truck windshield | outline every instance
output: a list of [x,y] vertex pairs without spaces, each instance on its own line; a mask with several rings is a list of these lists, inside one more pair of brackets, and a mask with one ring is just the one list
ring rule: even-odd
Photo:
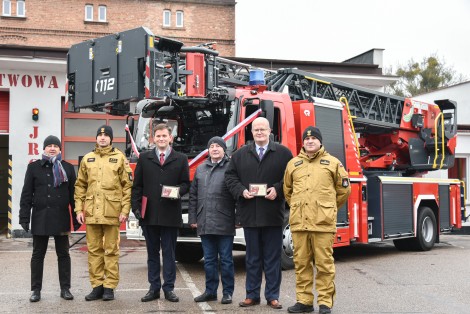
[[[172,146],[175,150],[185,154],[191,159],[207,148],[207,143],[209,139],[215,136],[222,136],[232,129],[236,124],[237,108],[234,101],[225,101],[227,102],[206,103],[186,102],[163,107],[158,110],[153,118],[146,118],[140,117],[138,123],[135,133],[135,140],[138,151],[152,149],[156,146],[153,141],[153,130],[155,126],[160,123],[167,123],[172,129],[172,133],[173,139]],[[229,154],[234,148],[235,139],[233,136],[227,143],[227,149]]]

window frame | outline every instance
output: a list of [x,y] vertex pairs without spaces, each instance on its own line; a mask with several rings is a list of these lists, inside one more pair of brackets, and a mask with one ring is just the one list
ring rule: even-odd
[[[164,10],[163,11],[163,19],[162,23],[163,27],[171,27],[171,10],[166,9]],[[166,23],[166,14],[168,14],[168,23]]]
[[[94,8],[92,4],[85,4],[84,19],[86,21],[93,21]],[[87,15],[87,9],[90,8],[91,10],[91,18],[88,18]]]
[[[11,7],[11,0],[3,0],[2,3],[2,16],[11,16],[12,12]],[[6,13],[5,12],[5,5],[8,4],[8,8],[9,10],[8,14]]]
[[[25,0],[17,0],[17,8],[16,13],[18,17],[26,17],[26,7]],[[22,3],[22,8],[23,14],[20,15],[19,13],[20,11],[20,3]]]
[[[177,27],[183,28],[184,26],[184,11],[180,10],[177,10],[176,12],[176,16],[175,20],[176,26]],[[179,15],[181,19],[181,23],[178,23],[178,19]]]
[[[107,22],[107,6],[105,5],[99,5],[98,8],[98,21],[101,22]],[[101,12],[103,8],[104,10],[104,19],[101,18]]]

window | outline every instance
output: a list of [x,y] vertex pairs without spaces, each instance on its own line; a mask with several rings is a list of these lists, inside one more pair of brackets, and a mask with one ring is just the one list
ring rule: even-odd
[[106,22],[107,14],[107,7],[103,5],[101,5],[97,8],[99,8],[98,15],[98,21],[101,22]]
[[85,21],[93,21],[93,5],[91,5],[87,4],[86,6],[85,4]]
[[25,1],[23,0],[18,0],[17,3],[17,16],[20,17],[25,17]]
[[3,0],[3,8],[2,15],[7,16],[11,16],[11,1],[9,0]]
[[184,25],[184,12],[182,11],[176,11],[176,27],[183,27]]
[[164,10],[163,13],[163,26],[166,27],[170,27],[171,25],[171,11],[169,10]]

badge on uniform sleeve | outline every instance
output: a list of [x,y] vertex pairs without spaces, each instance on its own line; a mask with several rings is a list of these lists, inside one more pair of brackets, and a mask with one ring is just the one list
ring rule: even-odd
[[133,181],[133,179],[132,172],[128,172],[129,180],[132,181]]
[[301,160],[294,163],[295,168],[296,167],[302,164],[303,164],[303,160]]
[[95,160],[95,158],[89,158],[88,157],[87,162],[94,162]]
[[320,164],[325,165],[329,165],[330,163],[330,161],[328,160],[322,160],[324,159],[320,160]]
[[342,186],[344,187],[348,187],[349,185],[349,179],[347,178],[343,178],[342,181]]
[[116,158],[109,158],[109,162],[112,163],[117,163],[118,161],[118,159]]

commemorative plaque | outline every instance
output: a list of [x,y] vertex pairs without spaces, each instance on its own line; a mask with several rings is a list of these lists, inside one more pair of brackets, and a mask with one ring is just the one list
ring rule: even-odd
[[174,199],[178,199],[179,197],[179,187],[173,186],[166,186],[164,185],[163,184],[161,197]]
[[267,184],[249,184],[249,192],[254,196],[261,196],[263,197],[267,195]]

